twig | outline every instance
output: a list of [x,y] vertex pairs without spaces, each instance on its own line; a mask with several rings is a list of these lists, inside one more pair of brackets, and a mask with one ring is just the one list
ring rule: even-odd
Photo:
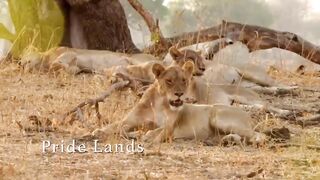
[[15,121],[18,126],[20,130],[20,131],[24,130],[23,126],[22,126],[21,122]]
[[101,115],[99,111],[99,103],[96,103],[95,105],[96,115],[99,121],[101,120]]
[[129,81],[130,82],[129,86],[134,89],[138,88],[137,87],[137,84],[141,83],[143,85],[149,85],[153,83],[153,81],[145,79],[133,77],[127,74],[121,73],[116,73],[115,76],[121,78],[125,81]]
[[40,126],[34,127],[22,127],[24,126],[20,123],[22,122],[15,121],[18,126],[21,132],[22,131],[24,132],[22,133],[29,132],[54,132],[55,130],[54,128],[50,127],[38,127]]
[[118,82],[112,85],[107,91],[103,93],[98,97],[93,99],[89,99],[81,103],[71,110],[64,114],[63,119],[64,121],[66,117],[75,112],[79,109],[87,105],[91,106],[94,105],[96,106],[96,110],[98,110],[97,107],[99,107],[95,104],[98,104],[100,102],[104,102],[104,101],[113,91],[122,89],[128,86],[129,85],[129,81],[120,81],[122,82]]
[[271,149],[278,148],[276,147],[280,148],[295,147],[306,147],[308,149],[315,150],[319,151],[320,150],[320,146],[310,145],[295,144],[293,143],[287,143],[283,144],[278,144],[270,146],[268,147]]
[[318,114],[316,115],[311,117],[305,118],[298,118],[297,120],[297,124],[301,125],[303,127],[315,125],[319,125],[320,123],[320,114]]
[[298,89],[298,87],[267,87],[255,86],[250,88],[251,89],[259,93],[275,95],[279,95],[290,94],[294,93],[293,91]]
[[250,178],[252,178],[258,175],[259,174],[260,174],[265,170],[263,168],[259,168],[256,170],[251,172],[246,175],[245,176],[245,177]]
[[318,103],[310,103],[302,105],[286,104],[273,104],[277,107],[281,109],[289,110],[291,111],[295,111],[297,113],[305,112],[312,113],[320,113],[320,109],[315,108],[316,105],[318,105]]

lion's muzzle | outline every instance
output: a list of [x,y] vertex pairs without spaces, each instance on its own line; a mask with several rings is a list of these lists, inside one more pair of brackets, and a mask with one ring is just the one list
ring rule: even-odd
[[180,99],[176,99],[178,100],[171,100],[170,99],[169,104],[174,107],[179,107],[183,105],[183,101]]

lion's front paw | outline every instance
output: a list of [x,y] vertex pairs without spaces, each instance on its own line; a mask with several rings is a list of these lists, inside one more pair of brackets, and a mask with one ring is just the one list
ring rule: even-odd
[[242,139],[240,135],[236,134],[229,134],[225,136],[221,139],[221,143],[224,145],[232,145],[236,144],[237,145],[242,145],[241,139]]
[[267,136],[264,134],[257,132],[255,132],[255,135],[250,139],[250,143],[251,142],[255,145],[259,146],[265,144],[267,141]]
[[147,133],[146,134],[142,136],[141,140],[146,143],[151,143],[153,138],[150,134],[149,132]]
[[142,135],[142,141],[148,143],[160,143],[161,141],[161,133],[163,129],[162,128],[158,128],[158,129],[148,131],[143,137]]

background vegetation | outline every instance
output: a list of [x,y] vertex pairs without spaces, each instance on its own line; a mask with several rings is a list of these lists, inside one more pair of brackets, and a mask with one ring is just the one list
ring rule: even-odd
[[[29,46],[33,46],[40,51],[44,51],[58,45],[61,41],[63,33],[63,24],[64,22],[62,13],[57,5],[55,1],[49,0],[7,0],[11,19],[14,26],[14,32],[13,32],[6,28],[4,24],[0,23],[0,39],[4,39],[8,40],[13,43],[12,52],[14,56],[18,56]],[[2,2],[2,8],[5,4],[5,2]]]

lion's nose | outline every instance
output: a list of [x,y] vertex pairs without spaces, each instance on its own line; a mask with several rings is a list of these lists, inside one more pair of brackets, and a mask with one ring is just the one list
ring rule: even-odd
[[179,97],[180,97],[184,94],[181,92],[177,93],[174,94]]

